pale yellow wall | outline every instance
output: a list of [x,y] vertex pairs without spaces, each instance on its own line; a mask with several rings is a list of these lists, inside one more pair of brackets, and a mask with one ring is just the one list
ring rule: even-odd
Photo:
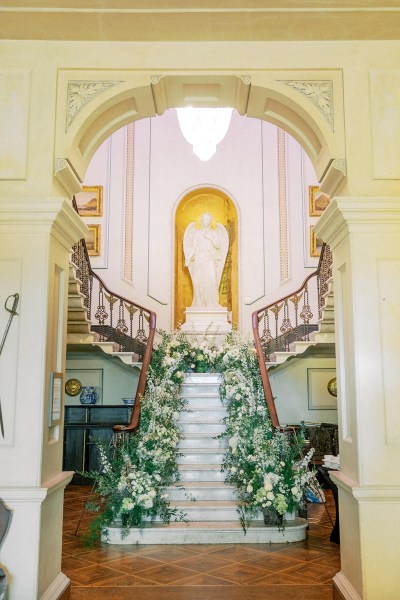
[[[270,89],[273,99],[277,98],[278,81],[284,79],[312,80],[327,79],[331,73],[334,84],[335,131],[331,129],[315,106],[298,91],[279,89],[296,114],[288,117],[288,129],[298,129],[298,137],[309,127],[306,142],[314,138],[314,149],[321,143],[321,156],[313,157],[317,172],[321,175],[330,158],[347,161],[347,178],[339,189],[340,169],[325,178],[327,186],[349,196],[382,198],[400,196],[400,169],[397,142],[400,138],[399,105],[400,41],[379,41],[373,42],[225,42],[137,43],[123,42],[0,42],[0,79],[2,95],[12,103],[16,94],[15,111],[10,110],[1,102],[0,138],[8,143],[10,154],[0,153],[0,204],[13,203],[13,210],[26,212],[27,202],[36,206],[42,199],[70,195],[79,185],[74,169],[65,168],[60,177],[64,188],[53,179],[54,159],[69,158],[81,179],[94,148],[93,137],[100,143],[126,116],[129,107],[139,115],[155,114],[149,77],[162,74],[192,75],[201,73],[218,77],[222,74],[249,76],[254,94],[252,108],[254,116],[272,114],[265,88]],[[29,308],[28,316],[37,308],[39,318],[36,323],[21,322],[19,353],[25,379],[18,392],[30,387],[20,398],[17,410],[25,409],[24,418],[17,429],[18,445],[6,451],[23,492],[24,482],[31,482],[39,503],[44,493],[38,486],[42,477],[42,444],[47,439],[42,434],[47,397],[46,390],[51,363],[46,343],[52,323],[47,301],[50,277],[46,269],[53,263],[43,238],[39,245],[41,260],[38,270],[41,282],[40,295],[31,276],[34,270],[33,252],[37,249],[31,236],[28,244],[19,226],[17,238],[2,240],[2,256],[8,259],[21,256],[25,291],[32,304],[38,295],[37,306]],[[125,80],[124,109],[104,115],[102,107],[104,99],[113,104],[113,90],[88,103],[66,136],[65,131],[66,106],[65,83],[68,78],[98,80]],[[361,595],[368,586],[368,598],[373,598],[377,583],[370,584],[365,568],[373,565],[373,541],[367,534],[369,512],[365,510],[360,523],[361,532],[354,528],[353,533],[359,536],[364,555],[356,553],[354,563],[345,562],[344,573]],[[27,570],[15,551],[18,541],[10,534],[1,552],[12,567],[26,599],[36,598],[35,589],[43,590],[49,581],[32,561]],[[19,524],[18,533],[24,523],[23,515],[29,515],[31,547],[36,550],[53,525],[60,526],[60,513],[40,532],[38,510],[24,513],[18,499],[14,522]],[[379,535],[380,565],[390,583],[385,599],[400,585],[395,565],[385,560],[384,535],[380,529],[373,534]],[[384,456],[385,441],[374,439],[374,431],[366,414],[361,420],[362,450],[368,454],[367,438],[373,439],[377,449],[376,456]],[[376,471],[377,465],[368,471],[368,456],[358,454],[349,465],[350,472],[364,472],[366,481]],[[385,488],[380,491],[382,501],[379,509],[388,512],[391,505],[387,500],[391,493],[398,507],[398,488],[388,492]],[[53,473],[59,455],[58,450],[50,457],[45,449],[44,473]],[[21,435],[37,447],[27,463],[26,451],[22,453]],[[89,131],[93,110],[105,132]],[[362,370],[355,373],[352,388],[357,394],[362,388]],[[364,320],[355,318],[354,334],[360,344]],[[58,547],[50,564],[54,578],[59,568],[59,551]],[[41,564],[49,563],[50,547],[42,543]],[[379,255],[379,236],[375,230],[374,249],[370,250],[373,260]],[[83,158],[73,143],[83,139],[87,155]],[[398,508],[394,508],[387,520],[392,524],[398,522]],[[350,546],[356,550],[358,546],[348,539],[343,555],[346,561]],[[351,401],[355,412],[360,408],[362,399],[357,395]],[[22,255],[8,250],[17,241],[23,249]],[[353,501],[347,517],[355,519],[358,514]],[[398,541],[399,535],[393,525],[390,538]],[[349,343],[350,361],[354,359],[355,346]],[[390,472],[386,467],[381,479],[390,480]],[[33,377],[27,366],[30,360],[35,367]],[[284,121],[285,113],[281,108],[277,120]],[[27,140],[27,148],[12,139]],[[130,89],[135,89],[133,103],[130,98]],[[3,214],[4,232],[8,221]],[[380,324],[373,340],[379,338]],[[360,461],[359,469],[354,468],[356,460]],[[73,239],[79,229],[74,225]],[[379,221],[379,209],[373,218]],[[398,249],[392,257],[398,261]],[[372,349],[365,356],[371,360]],[[381,574],[373,571],[377,581]]]

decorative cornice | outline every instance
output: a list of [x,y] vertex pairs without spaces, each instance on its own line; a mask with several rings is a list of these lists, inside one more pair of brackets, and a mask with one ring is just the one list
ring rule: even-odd
[[345,181],[347,174],[347,165],[345,159],[333,159],[329,164],[327,168],[321,178],[320,183],[320,191],[326,194],[331,198],[338,192]]
[[66,119],[66,132],[75,118],[82,108],[98,95],[110,88],[123,82],[121,81],[103,81],[81,80],[68,80],[67,96]]
[[54,170],[53,175],[62,188],[67,194],[70,197],[82,190],[81,189],[81,182],[71,164],[68,159],[64,158],[54,158]]
[[330,204],[319,219],[314,228],[316,235],[331,246],[333,248],[351,231],[376,232],[381,231],[398,230],[400,225],[400,197],[383,198],[365,197],[341,197],[337,196]]
[[0,494],[3,501],[12,505],[18,504],[37,503],[42,503],[47,496],[48,490],[44,488],[40,487],[29,486],[25,487],[13,487],[0,487]]
[[87,230],[82,220],[69,203],[62,197],[47,197],[45,198],[24,198],[17,201],[15,198],[4,198],[0,199],[0,228],[6,228],[8,232],[25,230],[29,233],[51,233],[69,250],[75,242],[83,238]]
[[317,107],[328,123],[333,131],[334,121],[333,90],[333,82],[329,80],[281,80],[281,82],[302,94]]

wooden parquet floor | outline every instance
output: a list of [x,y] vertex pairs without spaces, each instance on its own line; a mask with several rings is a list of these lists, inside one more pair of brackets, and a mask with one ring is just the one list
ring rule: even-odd
[[[324,505],[308,504],[309,528],[306,540],[292,544],[242,544],[113,546],[102,544],[96,549],[85,547],[81,536],[89,517],[85,515],[77,537],[74,533],[90,489],[82,486],[67,486],[65,497],[63,553],[63,571],[71,580],[71,600],[266,600],[332,600],[332,578],[340,569],[340,551],[338,546],[328,541],[332,527]],[[327,508],[334,521],[334,504],[329,491],[327,491]]]

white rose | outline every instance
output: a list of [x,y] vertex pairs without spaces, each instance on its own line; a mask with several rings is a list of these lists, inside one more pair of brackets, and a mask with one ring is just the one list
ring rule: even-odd
[[247,492],[250,493],[253,491],[253,488],[251,484],[249,484],[246,489],[247,489]]
[[234,467],[231,467],[230,471],[232,472],[230,473],[236,473],[237,470],[236,467],[232,466]]
[[291,491],[293,495],[297,495],[299,491],[297,487],[295,486],[291,488]]
[[264,484],[264,489],[268,492],[272,490],[273,488],[272,484],[268,481],[267,480]]
[[156,497],[157,494],[155,490],[150,490],[149,494],[148,495],[153,498]]
[[268,491],[270,492],[267,492],[267,496],[268,500],[273,500],[274,498],[274,493],[272,491]]

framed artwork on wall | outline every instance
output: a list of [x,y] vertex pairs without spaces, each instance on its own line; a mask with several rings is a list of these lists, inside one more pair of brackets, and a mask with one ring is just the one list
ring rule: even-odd
[[314,226],[310,226],[310,256],[313,257],[319,257],[321,253],[323,242],[320,238],[317,238],[314,230]]
[[316,217],[321,216],[324,211],[330,202],[330,197],[319,191],[319,186],[309,186],[309,215],[312,217]]
[[87,217],[101,217],[103,213],[103,186],[82,186],[82,192],[77,193],[75,196],[80,216]]
[[335,376],[336,372],[334,368],[307,368],[307,375],[308,399],[308,410],[337,410],[337,398],[331,395],[328,389],[328,385]]
[[53,372],[50,375],[50,383],[49,406],[49,427],[52,427],[60,423],[61,419],[62,402],[63,386],[63,373]]
[[85,238],[87,248],[89,256],[100,256],[100,240],[101,224],[87,224],[88,230],[89,230]]

